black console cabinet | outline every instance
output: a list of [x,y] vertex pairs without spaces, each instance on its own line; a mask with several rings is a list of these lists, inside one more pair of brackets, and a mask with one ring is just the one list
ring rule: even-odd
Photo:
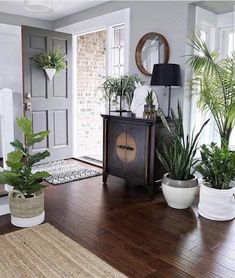
[[106,115],[102,115],[103,119],[103,181],[106,185],[108,175],[114,175],[125,179],[130,182],[132,181],[146,186],[154,196],[156,186],[154,185],[162,179],[164,171],[159,161],[156,156],[156,149],[162,141],[167,139],[167,132],[160,119],[146,119]]

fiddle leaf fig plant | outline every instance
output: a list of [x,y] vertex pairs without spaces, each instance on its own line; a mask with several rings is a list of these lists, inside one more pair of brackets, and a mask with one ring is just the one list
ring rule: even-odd
[[58,72],[67,68],[65,58],[62,54],[60,50],[61,49],[55,49],[41,54],[35,58],[34,59],[35,63],[40,67],[44,69],[50,68],[53,69],[55,69],[57,73]]
[[12,185],[14,189],[19,191],[23,193],[26,197],[30,197],[34,193],[42,189],[41,183],[43,179],[50,175],[45,171],[33,173],[32,168],[34,164],[49,156],[51,154],[47,151],[39,152],[34,154],[30,154],[30,147],[39,142],[43,141],[46,136],[50,133],[48,131],[44,131],[36,133],[33,133],[31,120],[25,117],[20,117],[22,118],[17,118],[17,124],[24,136],[24,144],[17,139],[10,144],[16,149],[8,154],[6,163],[10,170],[5,170],[0,173],[0,184],[7,184]]

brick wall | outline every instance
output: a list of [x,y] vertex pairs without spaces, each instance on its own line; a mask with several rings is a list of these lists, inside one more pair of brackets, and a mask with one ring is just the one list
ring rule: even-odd
[[78,156],[82,156],[85,155],[101,159],[102,155],[102,119],[100,114],[105,112],[105,105],[101,98],[100,93],[98,88],[103,81],[103,77],[106,73],[106,56],[105,51],[106,31],[100,31],[84,35],[78,37],[77,62],[77,97],[78,105],[76,130],[77,134],[77,144]]

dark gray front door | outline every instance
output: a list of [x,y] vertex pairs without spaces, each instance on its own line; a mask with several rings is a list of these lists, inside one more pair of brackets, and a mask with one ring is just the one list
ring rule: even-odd
[[[72,156],[72,81],[71,73],[72,65],[72,36],[68,34],[52,31],[24,26],[22,26],[22,47],[23,69],[23,81],[24,103],[31,102],[31,112],[25,108],[26,115],[32,118],[34,132],[37,132],[43,130],[50,130],[50,133],[47,139],[40,143],[35,145],[32,150],[34,152],[41,150],[48,149],[51,154],[49,160],[53,161],[56,160],[68,158]],[[59,48],[65,56],[67,64],[67,69],[55,74],[52,80],[50,82],[43,70],[36,65],[33,58],[46,51]]]

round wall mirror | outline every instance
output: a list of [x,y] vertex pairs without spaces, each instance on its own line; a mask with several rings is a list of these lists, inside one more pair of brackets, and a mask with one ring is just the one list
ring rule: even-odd
[[163,63],[168,63],[169,59],[169,56],[170,52],[168,43],[165,37],[161,34],[155,32],[151,32],[144,35],[139,41],[136,48],[135,57],[137,66],[141,73],[150,76],[152,75],[153,66],[154,64]]

